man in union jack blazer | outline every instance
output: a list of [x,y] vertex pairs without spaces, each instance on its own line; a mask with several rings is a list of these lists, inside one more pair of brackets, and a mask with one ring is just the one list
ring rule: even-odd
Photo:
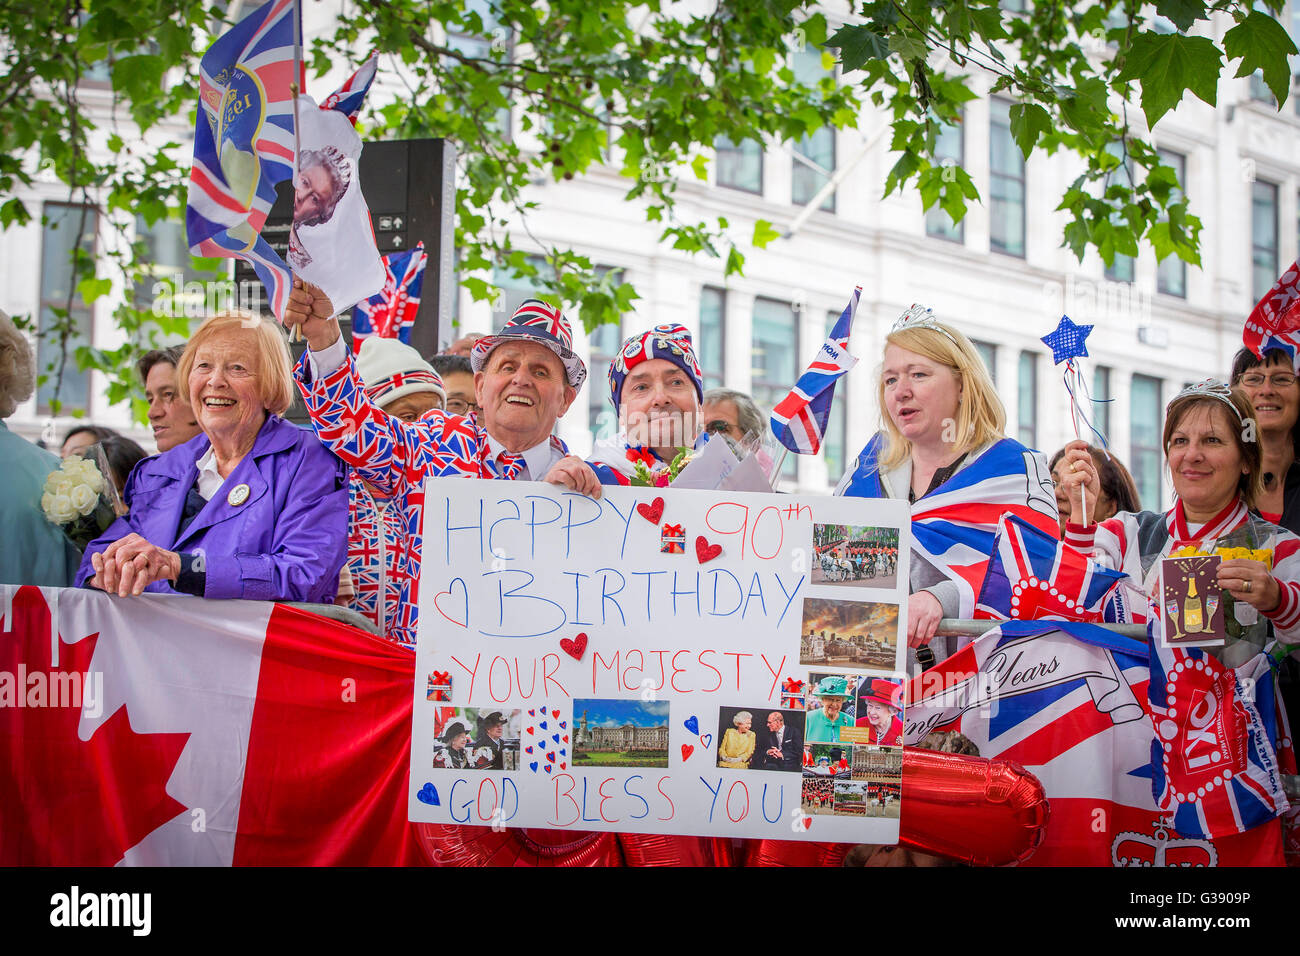
[[[288,324],[301,325],[309,346],[294,371],[317,437],[382,496],[402,498],[410,535],[417,529],[425,478],[443,476],[551,481],[587,494],[599,493],[599,484],[592,470],[551,433],[558,418],[570,408],[586,376],[585,366],[573,351],[571,327],[558,309],[536,300],[525,301],[500,333],[477,340],[472,358],[479,412],[463,418],[434,407],[411,422],[392,416],[370,396],[333,315],[333,306],[317,288],[296,279],[285,318]],[[415,639],[415,595],[412,587],[395,623],[397,640]],[[412,583],[418,576],[418,546],[404,564]]]

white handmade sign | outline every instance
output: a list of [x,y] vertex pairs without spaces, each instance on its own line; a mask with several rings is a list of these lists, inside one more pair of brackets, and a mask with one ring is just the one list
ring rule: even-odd
[[906,502],[690,490],[608,487],[600,501],[539,483],[435,479],[426,486],[409,805],[409,819],[439,823],[886,843],[897,842],[901,805],[901,700],[910,526]]

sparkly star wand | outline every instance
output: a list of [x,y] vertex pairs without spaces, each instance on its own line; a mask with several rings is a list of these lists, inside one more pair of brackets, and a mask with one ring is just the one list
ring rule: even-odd
[[[1104,451],[1108,446],[1106,438],[1094,425],[1080,400],[1080,395],[1089,406],[1096,401],[1091,397],[1086,380],[1076,359],[1089,356],[1085,342],[1092,329],[1092,325],[1076,325],[1067,315],[1063,315],[1055,330],[1040,339],[1052,350],[1054,365],[1064,365],[1063,381],[1070,398],[1071,417],[1076,439],[1082,439],[1081,422],[1096,439]],[[1086,521],[1086,486],[1080,485],[1082,510]]]

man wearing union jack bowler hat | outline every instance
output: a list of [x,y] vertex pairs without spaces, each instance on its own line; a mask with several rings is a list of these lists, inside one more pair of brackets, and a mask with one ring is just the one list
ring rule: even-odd
[[593,471],[580,459],[570,455],[563,442],[551,434],[557,419],[568,411],[586,377],[586,368],[572,349],[572,330],[559,309],[537,300],[525,300],[501,332],[478,340],[471,355],[478,412],[462,418],[434,408],[410,424],[390,417],[368,400],[328,298],[317,288],[296,278],[285,314],[285,324],[300,325],[309,345],[294,372],[318,438],[364,479],[387,493],[419,493],[427,476],[452,476],[549,481],[586,494],[599,495],[599,484]]

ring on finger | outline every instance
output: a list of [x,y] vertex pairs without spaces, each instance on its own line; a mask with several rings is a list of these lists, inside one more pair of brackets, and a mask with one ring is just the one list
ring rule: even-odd
[[1242,589],[1246,593],[1250,593],[1251,591],[1252,582],[1248,579],[1244,581]]

